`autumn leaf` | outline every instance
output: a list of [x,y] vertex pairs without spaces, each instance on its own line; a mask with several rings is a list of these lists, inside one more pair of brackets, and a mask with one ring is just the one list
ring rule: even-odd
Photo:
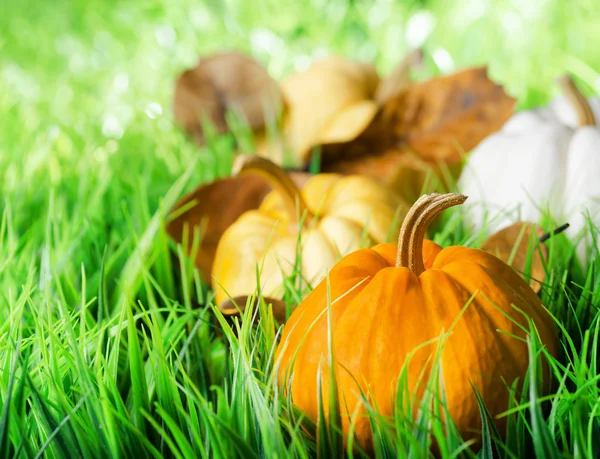
[[276,118],[285,108],[285,103],[278,84],[258,62],[239,52],[221,52],[202,58],[196,67],[185,71],[177,78],[174,95],[173,110],[175,118],[199,145],[203,145],[206,137],[203,128],[203,117],[213,123],[219,135],[230,131],[225,117],[228,111],[235,113],[248,123],[249,127],[256,131],[262,130],[268,117]]
[[538,294],[545,279],[546,273],[544,267],[548,257],[548,249],[544,242],[553,234],[557,234],[565,230],[569,225],[562,225],[551,233],[547,233],[539,226],[532,223],[519,221],[498,231],[487,238],[481,246],[481,249],[497,257],[512,267],[521,274],[525,271],[528,258],[531,255],[531,268],[529,277],[523,276],[528,282],[531,288]]
[[[363,131],[376,114],[377,106],[372,99],[379,81],[375,67],[371,64],[356,62],[337,56],[333,56],[316,61],[305,71],[293,74],[281,82],[282,91],[289,105],[289,110],[283,123],[284,136],[288,146],[295,152],[300,163],[308,162],[310,150],[316,145],[331,137],[343,141],[350,140]],[[337,123],[339,117],[346,129],[340,130]]]
[[[187,249],[189,255],[192,249],[191,243],[195,230],[200,232],[200,243],[195,256],[195,263],[204,282],[210,285],[210,279],[213,262],[218,243],[222,235],[229,226],[237,220],[240,215],[249,210],[258,208],[272,188],[262,177],[256,176],[244,175],[235,177],[223,178],[200,186],[181,198],[170,212],[171,218],[167,223],[166,228],[168,234],[174,241],[181,244],[186,233],[190,245]],[[289,171],[288,174],[297,186],[302,187],[311,174]]]
[[427,81],[410,87],[389,101],[385,106],[381,114],[381,123],[393,132],[395,141],[420,154],[423,158],[433,161],[441,160],[449,164],[460,160],[462,151],[469,151],[492,132],[498,130],[511,115],[516,101],[507,95],[502,87],[488,79],[486,67],[478,67]]

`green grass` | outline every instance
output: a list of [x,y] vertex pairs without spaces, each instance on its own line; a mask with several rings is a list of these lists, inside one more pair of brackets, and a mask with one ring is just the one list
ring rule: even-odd
[[[173,125],[170,108],[174,78],[203,54],[230,47],[252,53],[277,77],[306,65],[308,59],[329,51],[375,62],[386,73],[417,38],[406,31],[432,29],[424,44],[428,56],[422,78],[471,65],[490,64],[490,74],[527,108],[546,102],[557,93],[552,80],[565,70],[573,73],[588,94],[600,91],[599,8],[595,0],[498,1],[492,2],[313,0],[306,2],[249,1],[66,1],[2,0],[0,15],[0,457],[301,457],[326,456],[340,447],[334,424],[316,440],[315,425],[299,415],[273,386],[273,346],[277,336],[267,313],[256,331],[246,319],[234,333],[214,311],[209,290],[202,285],[190,262],[164,233],[164,217],[178,197],[198,184],[229,173],[233,154],[233,138],[215,139],[201,152]],[[541,297],[562,325],[560,358],[551,365],[558,388],[541,409],[535,383],[514,396],[505,441],[497,441],[491,428],[479,456],[520,457],[598,457],[600,449],[598,341],[600,332],[600,278],[592,267],[587,274],[573,269],[565,239],[557,236],[547,268],[547,282]],[[445,438],[435,415],[424,411],[416,421],[395,418],[396,432],[382,428],[376,448],[379,457],[392,457],[407,451],[420,458],[434,435],[448,458],[465,447],[452,430]],[[460,243],[477,246],[482,238],[464,232],[457,214],[451,211],[433,237],[444,245]],[[540,352],[532,339],[530,354]]]

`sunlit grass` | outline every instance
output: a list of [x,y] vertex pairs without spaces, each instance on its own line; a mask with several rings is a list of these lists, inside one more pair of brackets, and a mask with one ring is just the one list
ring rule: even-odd
[[[293,411],[290,402],[273,385],[274,320],[262,302],[258,329],[251,328],[249,316],[231,329],[211,302],[212,295],[201,282],[183,248],[173,245],[164,231],[165,216],[179,196],[200,183],[229,173],[234,152],[232,136],[215,139],[201,151],[173,125],[170,106],[175,76],[205,53],[233,47],[253,54],[276,78],[307,66],[312,58],[331,52],[375,62],[385,74],[412,46],[424,45],[426,64],[416,77],[425,78],[471,65],[489,64],[491,76],[505,86],[524,108],[544,103],[557,93],[553,78],[566,71],[573,73],[587,93],[600,88],[599,11],[596,0],[519,2],[365,1],[252,2],[248,0],[195,2],[73,1],[42,2],[9,0],[0,6],[0,457],[314,457],[340,448],[335,434],[318,443],[314,423]],[[587,273],[574,271],[568,242],[563,235],[552,239],[542,299],[562,325],[560,358],[551,364],[557,387],[540,412],[535,387],[514,395],[505,441],[496,441],[492,428],[480,456],[520,457],[597,456],[600,450],[598,353],[600,281],[593,264]],[[380,457],[411,448],[418,457],[433,438],[422,431],[424,425],[439,437],[439,427],[426,415],[414,421],[395,419],[396,433],[381,427]],[[446,213],[432,235],[439,244],[479,245],[484,235],[467,233],[456,211]],[[450,433],[442,450],[451,455],[464,447],[460,438]],[[300,298],[291,279],[286,298],[293,302]],[[530,353],[540,352],[533,340]]]

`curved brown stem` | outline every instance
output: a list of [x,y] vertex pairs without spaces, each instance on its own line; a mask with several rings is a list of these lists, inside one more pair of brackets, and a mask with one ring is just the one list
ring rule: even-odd
[[596,126],[596,121],[593,112],[587,100],[579,90],[572,79],[568,74],[559,78],[557,81],[565,95],[576,110],[580,126]]
[[423,243],[426,233],[428,227],[435,217],[444,210],[451,207],[462,204],[466,201],[467,196],[453,193],[442,194],[436,193],[422,195],[410,209],[405,218],[402,225],[398,241],[398,248],[396,262],[396,267],[407,267],[418,276],[425,271],[423,263]]
[[239,155],[234,161],[232,172],[232,176],[238,176],[246,174],[258,175],[264,177],[273,188],[280,192],[291,218],[297,220],[298,215],[305,218],[305,222],[310,222],[314,217],[303,198],[300,191],[285,171],[268,159],[254,155]]

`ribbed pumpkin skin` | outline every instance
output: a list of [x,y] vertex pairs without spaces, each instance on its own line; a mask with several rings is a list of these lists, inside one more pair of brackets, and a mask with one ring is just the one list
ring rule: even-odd
[[[319,219],[302,231],[301,245],[302,259],[302,274],[305,279],[315,285],[341,257],[361,247],[361,240],[366,247],[397,237],[398,230],[389,233],[394,224],[395,215],[400,207],[395,226],[399,227],[407,207],[398,196],[373,180],[362,176],[344,176],[336,174],[319,174],[310,178],[300,192],[308,208]],[[283,294],[284,273],[287,277],[293,272],[298,248],[298,225],[295,221],[295,215],[290,215],[279,192],[273,190],[264,200],[259,209],[244,213],[222,236],[218,245],[212,270],[213,286],[216,292],[215,300],[218,304],[230,297],[253,294],[256,289],[256,265],[263,266],[260,284],[263,295],[277,298]],[[364,241],[365,225],[367,240]]]
[[[426,270],[418,277],[408,268],[395,268],[397,245],[385,244],[357,251],[343,258],[330,272],[333,344],[344,431],[348,433],[350,417],[358,404],[356,380],[364,393],[371,393],[382,415],[391,415],[398,377],[408,354],[418,346],[447,332],[473,294],[478,292],[454,327],[443,348],[441,362],[449,412],[464,439],[479,438],[471,429],[481,429],[479,409],[469,379],[480,392],[493,417],[508,408],[508,393],[502,380],[510,385],[517,377],[521,382],[528,369],[528,351],[526,342],[510,336],[526,337],[521,327],[529,329],[526,317],[511,307],[512,303],[534,320],[542,341],[552,355],[556,355],[558,344],[554,324],[536,295],[517,273],[494,256],[479,250],[457,246],[443,249],[427,239],[423,245],[423,259]],[[294,311],[286,324],[276,355],[280,360],[280,382],[284,382],[285,369],[300,346],[293,369],[292,401],[315,421],[318,413],[317,374],[320,363],[322,368],[324,406],[328,407],[327,313],[327,284],[324,279]],[[435,355],[437,344],[430,344],[414,353],[408,371],[409,388],[412,394],[427,359]],[[358,440],[367,449],[372,448],[372,436],[368,418],[359,416],[355,427]],[[495,422],[503,433],[505,422],[501,419]],[[344,414],[343,407],[347,404],[350,416]],[[544,367],[544,381],[548,380],[548,370]],[[513,318],[514,324],[501,311]],[[416,390],[420,398],[423,390]],[[425,372],[425,383],[430,375]]]

